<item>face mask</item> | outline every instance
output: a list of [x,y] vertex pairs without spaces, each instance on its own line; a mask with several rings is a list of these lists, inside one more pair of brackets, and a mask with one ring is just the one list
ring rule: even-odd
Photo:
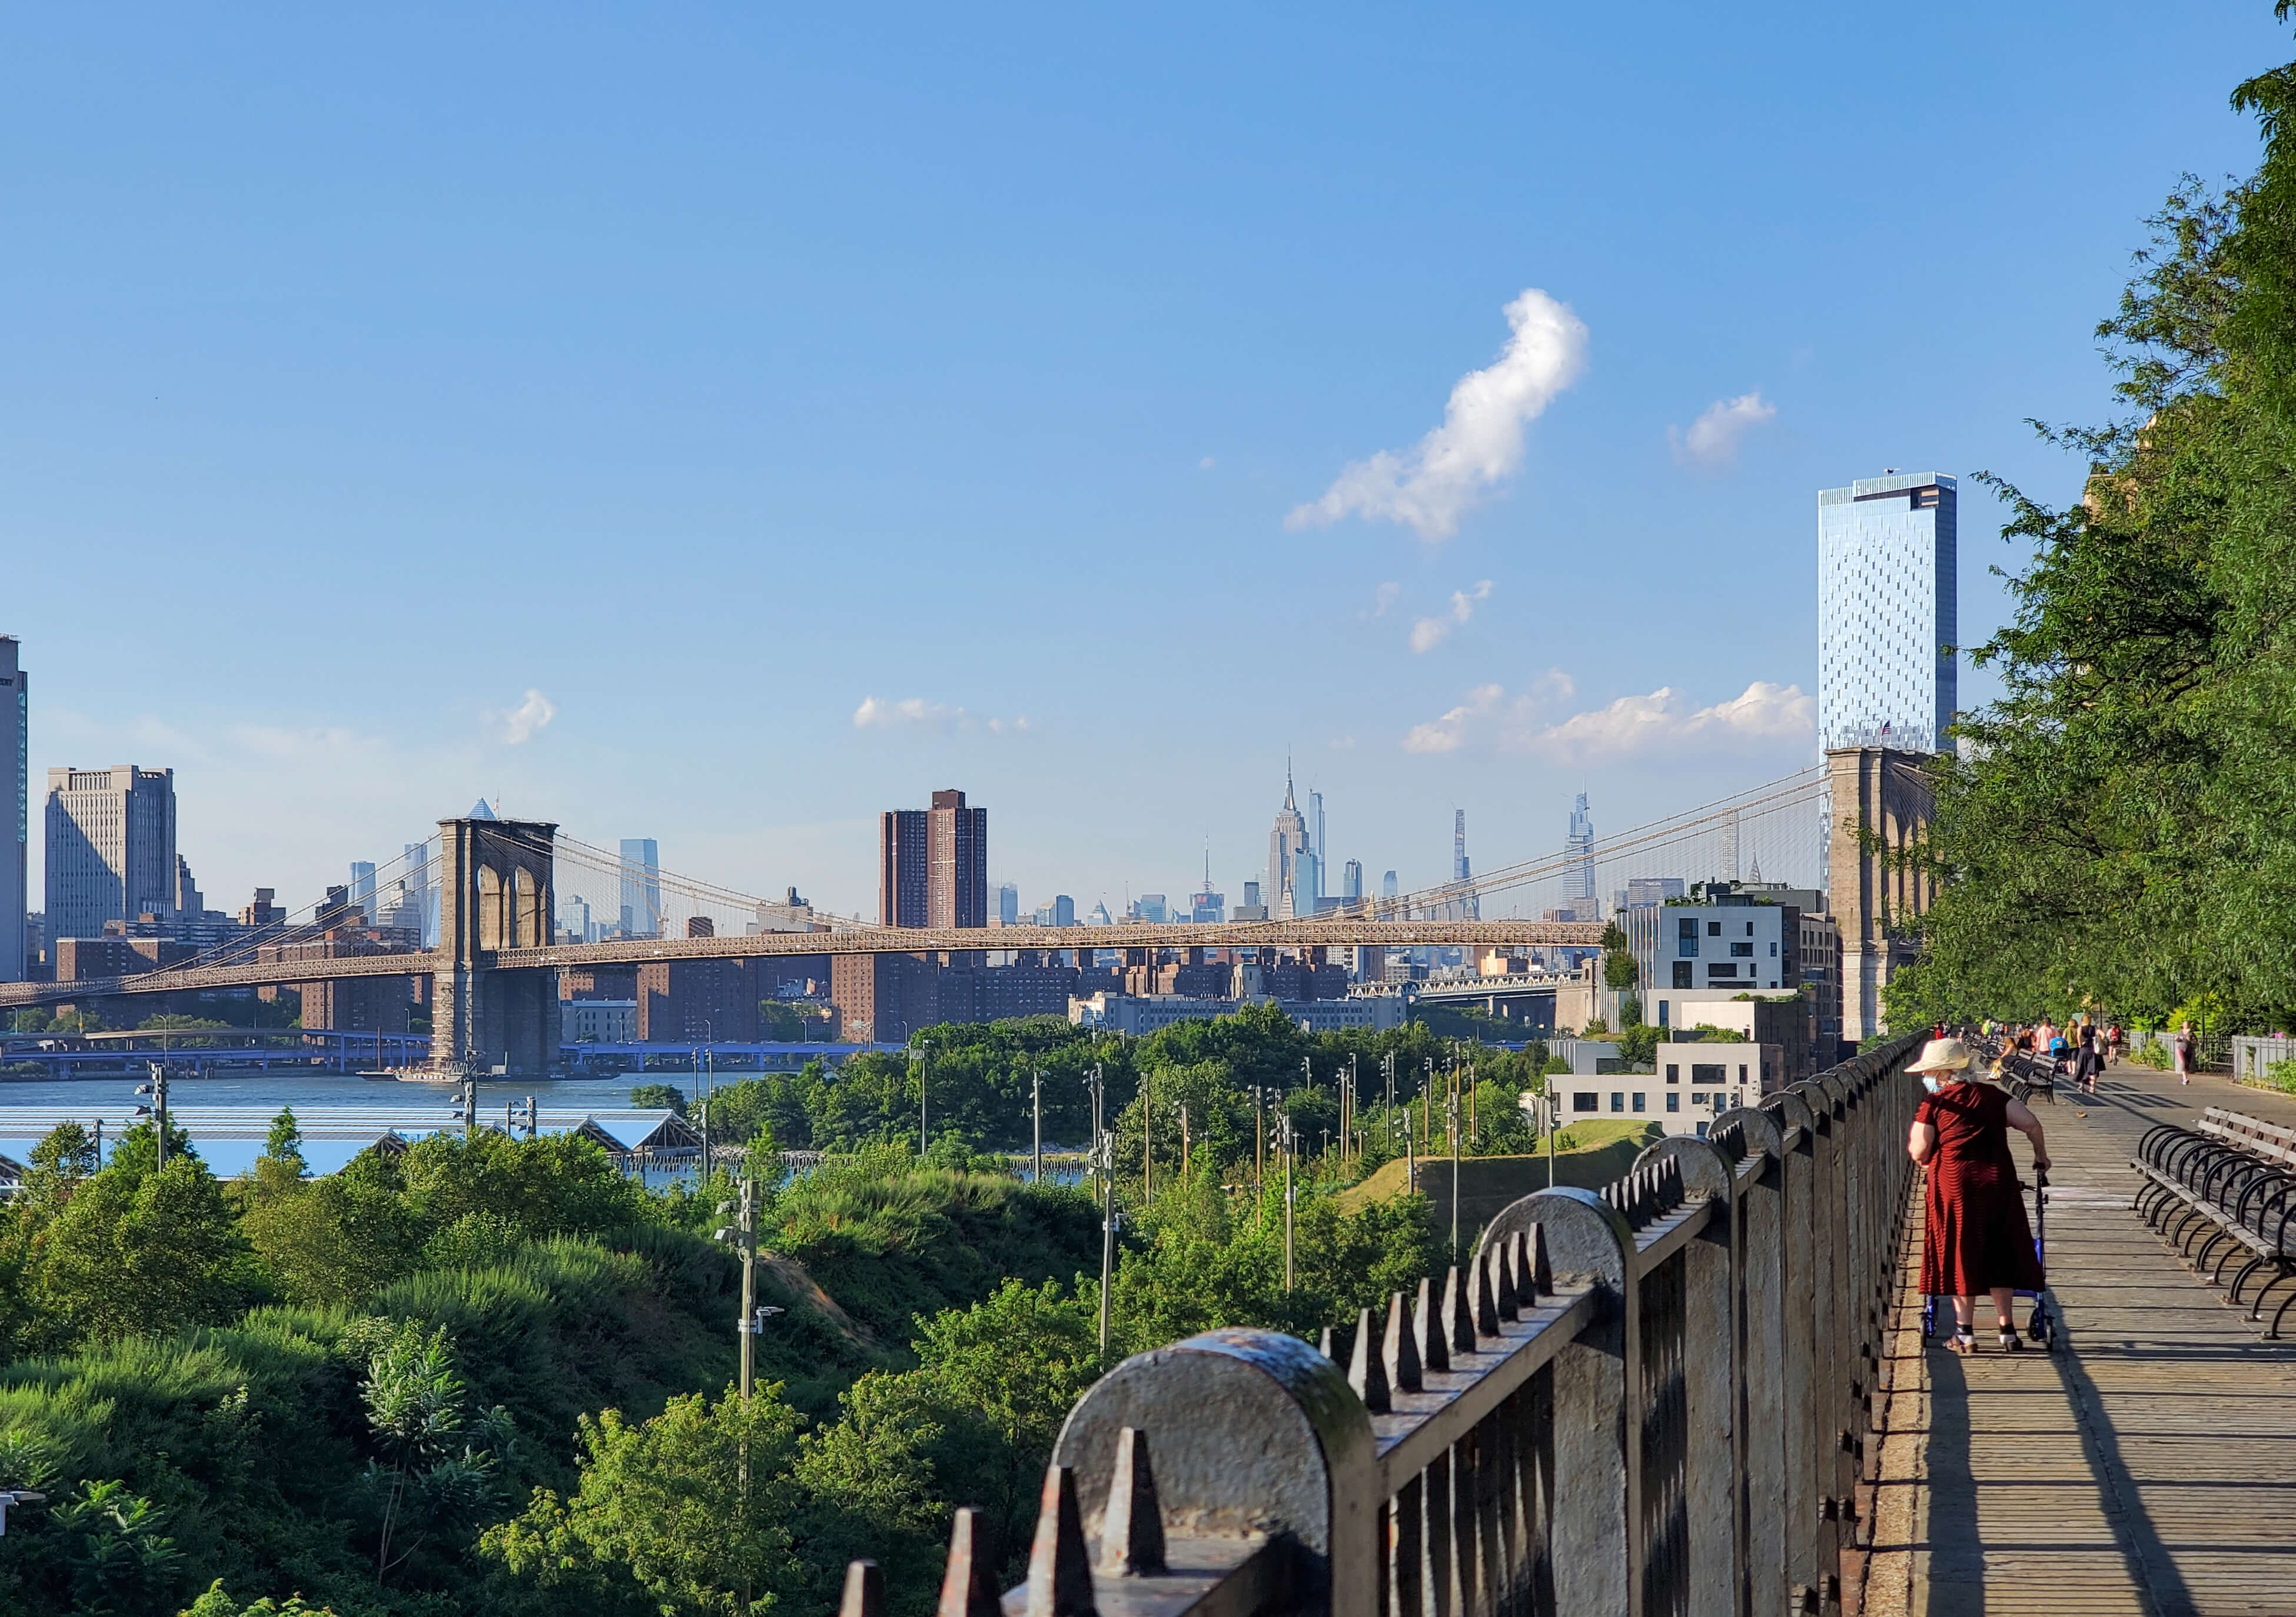
[[1924,1088],[1932,1094],[1938,1092],[1939,1086],[1939,1081],[1933,1075],[1925,1074],[1921,1076],[1921,1081]]

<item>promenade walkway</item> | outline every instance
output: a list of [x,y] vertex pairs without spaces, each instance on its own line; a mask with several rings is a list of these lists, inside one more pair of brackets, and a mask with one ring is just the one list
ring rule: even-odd
[[2128,1164],[2137,1137],[2155,1121],[2193,1119],[2211,1104],[2296,1124],[2296,1099],[2204,1076],[2184,1088],[2173,1077],[2124,1064],[2101,1079],[2101,1094],[2039,1107],[2054,1165],[2047,1223],[2047,1269],[2067,1331],[2064,1352],[1996,1352],[1988,1304],[1980,1304],[1980,1355],[1966,1360],[1921,1341],[1914,1284],[1920,1237],[1918,1214],[1875,1415],[1885,1433],[1867,1459],[1873,1541],[1860,1572],[1870,1617],[2213,1616],[2219,1613],[2296,1614],[2296,1344],[2272,1342],[2185,1269],[2129,1208],[2137,1177]]

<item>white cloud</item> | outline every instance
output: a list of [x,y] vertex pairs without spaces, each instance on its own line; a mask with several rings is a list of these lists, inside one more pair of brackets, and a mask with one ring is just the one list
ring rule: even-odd
[[1726,470],[1735,465],[1741,441],[1747,432],[1775,419],[1777,411],[1755,390],[1734,398],[1715,402],[1701,413],[1685,433],[1670,425],[1667,435],[1677,464],[1710,470]]
[[1671,687],[1617,698],[1603,706],[1555,719],[1554,709],[1576,693],[1572,680],[1560,670],[1551,670],[1510,700],[1502,686],[1489,683],[1472,690],[1463,704],[1407,732],[1401,746],[1410,753],[1446,753],[1484,741],[1504,751],[1529,753],[1571,764],[1610,761],[1652,752],[1807,746],[1815,736],[1815,701],[1797,686],[1755,681],[1738,698],[1688,711]]
[[1451,709],[1437,720],[1414,726],[1406,736],[1401,746],[1406,752],[1439,754],[1456,751],[1466,742],[1469,730],[1474,723],[1496,709],[1505,695],[1502,686],[1489,683],[1470,691],[1467,701]]
[[1428,542],[1447,538],[1480,496],[1516,472],[1522,456],[1525,429],[1584,367],[1587,330],[1570,308],[1538,289],[1527,289],[1504,308],[1513,335],[1496,363],[1462,377],[1451,391],[1443,423],[1405,453],[1384,451],[1348,465],[1318,500],[1295,508],[1285,519],[1288,529],[1328,525],[1351,514],[1404,523]]
[[1475,604],[1488,598],[1493,587],[1492,580],[1486,579],[1478,582],[1472,592],[1454,592],[1447,616],[1421,617],[1414,621],[1410,636],[1410,644],[1414,653],[1424,653],[1440,643],[1455,628],[1470,621]]
[[1731,700],[1688,711],[1669,686],[1647,694],[1620,697],[1604,707],[1578,714],[1556,723],[1502,735],[1500,745],[1578,763],[1625,757],[1652,750],[1779,743],[1808,743],[1815,735],[1815,703],[1800,687],[1757,681]]
[[1207,470],[1214,469],[1217,464],[1216,457],[1207,455],[1199,460],[1199,469]]
[[1398,597],[1401,586],[1397,581],[1382,582],[1376,590],[1374,608],[1369,616],[1375,618],[1385,616]]
[[888,701],[873,696],[866,697],[852,715],[851,723],[857,729],[922,729],[948,731],[985,728],[993,733],[1026,732],[1033,727],[1025,715],[1010,719],[978,717],[964,708],[915,698]]
[[555,706],[539,690],[529,689],[518,706],[506,712],[488,710],[483,717],[505,743],[514,746],[523,744],[549,724],[555,716]]

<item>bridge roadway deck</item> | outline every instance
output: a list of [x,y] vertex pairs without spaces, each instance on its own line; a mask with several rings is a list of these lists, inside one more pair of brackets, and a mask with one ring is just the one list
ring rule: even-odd
[[[480,951],[471,963],[480,968],[511,970],[630,965],[665,960],[854,954],[1168,948],[1464,947],[1598,946],[1603,927],[1595,923],[1527,921],[1404,921],[1342,916],[1308,920],[1206,923],[1128,923],[1084,930],[1043,927],[997,928],[868,928],[813,933],[774,932],[735,936],[640,940]],[[125,994],[174,992],[373,976],[426,975],[454,969],[455,959],[447,951],[163,968],[128,976],[53,983],[0,984],[0,1009]]]
[[1921,1341],[1915,1279],[1920,1236],[1917,1213],[1877,1414],[1887,1432],[1867,1449],[1874,1541],[1863,1583],[1869,1617],[2216,1616],[2219,1613],[2296,1613],[2296,1344],[2271,1342],[2187,1270],[2130,1208],[2137,1177],[2128,1164],[2138,1135],[2156,1121],[2194,1120],[2210,1104],[2296,1123],[2296,1100],[2203,1075],[2184,1088],[2173,1077],[2123,1064],[2102,1077],[2099,1095],[2038,1107],[2054,1164],[2046,1227],[2048,1275],[2066,1327],[2067,1351],[2006,1355],[1995,1350],[1988,1303],[1979,1304],[1980,1355],[1964,1360]]

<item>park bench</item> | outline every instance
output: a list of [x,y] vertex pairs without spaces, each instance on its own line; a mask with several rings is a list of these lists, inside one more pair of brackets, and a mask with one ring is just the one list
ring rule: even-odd
[[2046,1055],[2037,1056],[2024,1051],[2012,1050],[2007,1053],[2002,1066],[2003,1086],[2016,1098],[2030,1105],[2036,1098],[2055,1103],[2054,1062]]
[[[2270,1291],[2282,1280],[2296,1280],[2296,1251],[2290,1248],[2290,1221],[2296,1213],[2296,1130],[2212,1107],[2194,1129],[2169,1123],[2154,1126],[2141,1138],[2133,1164],[2144,1178],[2135,1208],[2194,1269],[2218,1285],[2232,1261],[2243,1259],[2226,1295],[2234,1305],[2249,1301],[2251,1319],[2260,1319]],[[2296,1302],[2296,1288],[2281,1298],[2266,1335],[2277,1338],[2283,1317]],[[2251,1280],[2258,1281],[2252,1298],[2243,1296]]]

